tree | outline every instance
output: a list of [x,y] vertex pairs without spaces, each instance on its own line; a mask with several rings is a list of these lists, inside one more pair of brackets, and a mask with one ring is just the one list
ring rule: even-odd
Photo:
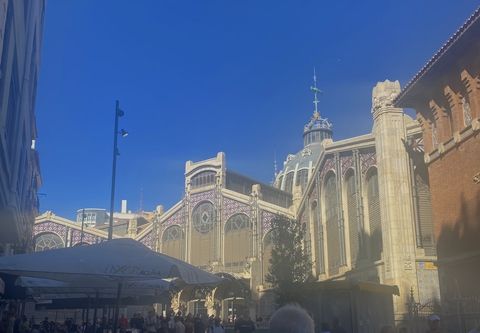
[[298,303],[304,306],[308,291],[307,282],[312,281],[312,264],[309,255],[305,250],[305,246],[306,225],[285,217],[278,217],[273,219],[272,224],[272,240],[273,246],[271,254],[269,271],[266,277],[266,281],[271,284],[277,295],[277,305],[281,306],[288,303]]

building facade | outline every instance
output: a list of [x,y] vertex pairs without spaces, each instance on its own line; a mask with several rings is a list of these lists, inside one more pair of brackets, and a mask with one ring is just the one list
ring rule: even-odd
[[480,8],[474,13],[408,84],[396,99],[396,106],[414,108],[421,127],[425,145],[424,158],[428,167],[428,173],[432,196],[433,220],[435,228],[435,238],[438,251],[438,263],[442,301],[442,309],[451,326],[466,329],[476,326],[480,310],[480,289],[478,285],[478,277],[480,273],[480,82]]
[[[430,191],[423,154],[422,130],[420,124],[393,105],[393,99],[400,91],[400,83],[387,81],[376,84],[372,94],[372,111],[373,128],[371,133],[338,141],[333,141],[333,124],[320,116],[315,96],[315,111],[304,129],[303,147],[298,153],[288,155],[283,168],[277,175],[273,186],[256,181],[229,169],[224,152],[214,158],[197,162],[187,161],[185,168],[185,191],[182,200],[166,211],[160,206],[137,233],[127,233],[152,249],[183,260],[201,268],[224,277],[228,282],[214,289],[189,287],[182,290],[173,297],[171,307],[182,312],[216,314],[228,321],[241,311],[250,310],[251,316],[268,319],[274,308],[274,295],[265,278],[269,268],[269,261],[273,245],[271,221],[277,216],[291,217],[308,226],[306,247],[313,264],[312,272],[318,283],[334,283],[340,281],[343,286],[362,283],[382,289],[384,285],[394,286],[398,295],[393,297],[393,308],[396,320],[402,321],[410,314],[409,301],[428,308],[439,302],[437,269],[435,265],[436,253],[431,216]],[[379,325],[378,318],[371,315],[375,303],[372,298],[371,310],[365,310],[362,322]],[[331,308],[331,316],[345,318],[344,307]],[[65,246],[68,246],[68,232],[61,231]],[[47,231],[44,227],[37,235],[36,245],[40,236]]]
[[32,230],[35,217],[38,213],[38,205],[37,190],[41,183],[39,161],[38,154],[35,149],[35,142],[37,135],[35,116],[34,110],[39,66],[45,4],[45,0],[33,1],[0,0],[0,183],[0,255],[25,252],[31,248]]

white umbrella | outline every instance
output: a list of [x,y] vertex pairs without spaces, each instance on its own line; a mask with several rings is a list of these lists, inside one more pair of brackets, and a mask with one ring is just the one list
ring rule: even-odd
[[139,242],[127,238],[113,240],[93,245],[59,249],[27,254],[14,255],[0,258],[0,272],[16,275],[57,280],[74,283],[78,283],[85,278],[119,282],[160,279],[179,279],[188,284],[215,284],[222,282],[220,278],[182,261],[151,250]]

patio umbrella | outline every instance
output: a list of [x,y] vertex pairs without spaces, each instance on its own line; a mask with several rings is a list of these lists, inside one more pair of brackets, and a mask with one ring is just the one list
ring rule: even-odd
[[197,268],[185,262],[151,250],[141,243],[131,239],[124,238],[112,240],[94,245],[67,248],[52,250],[30,254],[22,254],[0,258],[0,272],[14,275],[55,280],[73,284],[82,285],[82,280],[89,280],[99,284],[110,282],[111,287],[116,287],[116,297],[117,301],[115,315],[115,324],[118,317],[118,309],[124,283],[160,279],[173,279],[188,284],[217,284],[221,282],[221,278]]
[[151,250],[141,243],[131,239],[124,238],[112,240],[89,246],[82,246],[44,251],[31,254],[22,254],[0,258],[0,272],[21,276],[34,277],[56,280],[73,283],[78,283],[85,278],[119,282],[160,279],[178,279],[187,284],[216,284],[221,282],[221,278],[197,268],[185,262]]

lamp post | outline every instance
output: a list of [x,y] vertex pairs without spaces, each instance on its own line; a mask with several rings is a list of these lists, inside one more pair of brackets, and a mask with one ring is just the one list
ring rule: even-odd
[[112,176],[111,192],[110,211],[109,221],[108,236],[108,240],[111,240],[113,237],[113,220],[115,188],[116,170],[116,166],[117,156],[119,155],[118,148],[118,137],[119,133],[122,137],[126,137],[129,133],[123,129],[118,132],[118,121],[120,117],[124,116],[124,112],[120,109],[119,105],[119,101],[117,99],[116,103],[115,114],[114,134],[113,153]]

